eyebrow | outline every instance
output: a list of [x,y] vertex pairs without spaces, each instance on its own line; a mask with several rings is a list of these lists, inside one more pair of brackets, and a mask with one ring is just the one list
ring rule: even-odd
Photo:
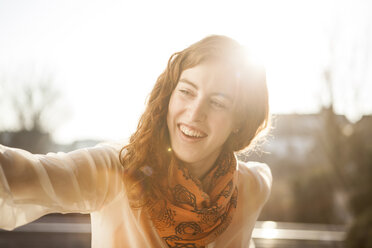
[[[190,85],[196,89],[198,89],[198,86],[196,84],[185,78],[182,78],[178,81],[184,83],[185,83]],[[233,101],[232,97],[223,93],[218,92],[213,94],[214,95],[221,96],[227,99],[232,102],[233,102]]]
[[181,82],[182,82],[190,85],[197,89],[198,89],[197,85],[185,78],[182,78],[178,81]]

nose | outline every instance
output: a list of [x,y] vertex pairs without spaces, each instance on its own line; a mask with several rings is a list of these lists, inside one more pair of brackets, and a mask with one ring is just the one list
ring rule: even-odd
[[189,104],[188,109],[189,120],[195,122],[199,122],[204,121],[207,117],[207,107],[204,99],[200,98],[197,98]]

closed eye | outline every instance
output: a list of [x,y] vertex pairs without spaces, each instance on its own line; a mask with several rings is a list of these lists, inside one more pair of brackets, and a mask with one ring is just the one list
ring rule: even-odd
[[188,96],[190,96],[194,94],[189,90],[185,89],[181,89],[179,90],[183,95]]
[[215,107],[223,109],[226,108],[226,105],[220,102],[213,100],[212,99],[211,104]]

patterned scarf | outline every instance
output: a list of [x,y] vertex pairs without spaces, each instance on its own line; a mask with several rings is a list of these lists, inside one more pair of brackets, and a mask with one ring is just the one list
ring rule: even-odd
[[175,159],[171,159],[169,183],[168,198],[163,204],[157,204],[151,212],[150,210],[150,216],[160,236],[165,240],[169,247],[181,247],[196,248],[203,247],[216,239],[230,224],[237,205],[237,161],[233,153],[226,153],[220,155],[215,164],[201,182],[192,176],[187,168],[179,163]]

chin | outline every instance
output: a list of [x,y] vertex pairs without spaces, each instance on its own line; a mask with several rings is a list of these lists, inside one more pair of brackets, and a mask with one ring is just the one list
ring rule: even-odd
[[174,153],[179,160],[185,163],[194,163],[201,160],[203,159],[201,157],[191,153],[184,152],[178,152],[177,149],[172,151],[174,151]]

